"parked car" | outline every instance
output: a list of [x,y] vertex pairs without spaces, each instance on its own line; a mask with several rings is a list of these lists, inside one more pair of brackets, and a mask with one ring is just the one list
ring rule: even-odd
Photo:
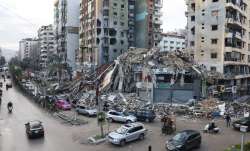
[[139,121],[146,121],[153,122],[156,117],[156,115],[154,111],[152,110],[144,109],[139,110],[137,111],[132,113],[137,119]]
[[3,87],[3,82],[0,82],[0,87]]
[[248,126],[247,131],[250,131],[250,117],[246,117],[244,118],[243,118],[239,120],[233,122],[233,124],[232,124],[234,129],[236,130],[240,130],[240,127],[243,126]]
[[137,139],[143,140],[145,138],[147,131],[144,126],[143,124],[139,123],[129,123],[131,124],[126,124],[122,126],[118,129],[115,131],[108,134],[108,138],[107,138],[110,143],[123,146],[127,143],[132,141],[139,140]]
[[63,100],[57,100],[56,103],[55,103],[57,108],[59,109],[66,110],[70,110],[71,108],[71,103],[70,105],[67,101]]
[[44,137],[44,128],[41,121],[36,120],[34,121],[30,121],[25,124],[26,132],[26,133],[29,138],[40,137]]
[[188,151],[197,148],[199,148],[201,144],[201,136],[200,132],[193,130],[185,130],[178,133],[172,138],[168,141],[166,143],[166,147],[167,151]]
[[87,107],[82,105],[78,105],[76,108],[77,113],[80,114],[81,114],[89,116],[96,116],[97,114],[97,109],[93,107]]
[[10,79],[12,77],[9,75],[7,75],[7,79]]
[[127,113],[115,111],[110,111],[108,112],[106,117],[109,122],[114,122],[114,121],[118,122],[122,122],[129,123],[136,122],[137,120],[137,118],[135,116],[127,114]]

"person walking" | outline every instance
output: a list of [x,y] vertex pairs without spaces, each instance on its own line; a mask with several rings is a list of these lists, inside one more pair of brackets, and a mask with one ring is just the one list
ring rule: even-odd
[[226,123],[227,127],[230,127],[231,123],[231,118],[229,114],[226,114],[225,120],[226,118]]

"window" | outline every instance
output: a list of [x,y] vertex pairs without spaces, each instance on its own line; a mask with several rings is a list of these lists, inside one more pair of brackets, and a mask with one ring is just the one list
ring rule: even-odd
[[212,59],[216,59],[217,57],[217,53],[211,53],[211,57]]
[[191,16],[191,21],[195,21],[195,16]]
[[121,37],[124,37],[124,32],[121,32]]
[[218,40],[219,39],[211,39],[211,43],[213,44],[217,44]]
[[113,16],[117,16],[117,12],[112,13],[115,15]]
[[123,26],[124,26],[124,22],[120,22],[120,25]]
[[211,71],[216,72],[216,67],[212,66],[210,68]]
[[218,2],[220,0],[212,0],[212,2]]
[[170,41],[170,44],[174,44],[174,41]]
[[114,25],[117,25],[117,21],[114,21]]
[[122,4],[121,7],[123,10],[125,8],[124,4]]
[[219,11],[218,10],[215,10],[211,11],[211,16],[218,16]]
[[190,46],[194,46],[195,44],[194,40],[193,42],[192,40],[190,43]]
[[218,30],[218,25],[213,25],[211,26],[212,30],[213,31]]

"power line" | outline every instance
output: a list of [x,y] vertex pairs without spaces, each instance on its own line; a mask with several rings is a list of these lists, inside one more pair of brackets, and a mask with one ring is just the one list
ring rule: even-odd
[[28,23],[34,27],[37,28],[37,26],[40,26],[36,24],[31,22],[31,21],[24,17],[20,15],[14,11],[7,7],[2,4],[2,1],[0,4],[0,8],[1,7],[9,12],[13,15],[20,19],[21,20],[26,22],[27,23]]

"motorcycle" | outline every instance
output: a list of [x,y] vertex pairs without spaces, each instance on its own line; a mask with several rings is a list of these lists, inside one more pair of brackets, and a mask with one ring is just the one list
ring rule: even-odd
[[13,105],[10,101],[7,106],[8,112],[11,113],[12,113],[13,107]]
[[214,125],[212,125],[211,123],[206,125],[205,126],[203,130],[204,134],[205,133],[217,134],[220,133],[220,128]]
[[8,112],[11,113],[12,113],[13,107],[8,107]]

